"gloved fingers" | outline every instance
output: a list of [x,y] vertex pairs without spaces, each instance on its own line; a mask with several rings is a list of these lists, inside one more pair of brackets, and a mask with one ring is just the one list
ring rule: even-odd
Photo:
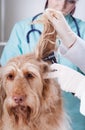
[[45,73],[44,79],[54,79],[59,77],[59,71],[52,71],[48,72],[46,75]]
[[72,74],[77,73],[79,72],[77,72],[71,68],[67,66],[61,64],[55,63],[50,66],[51,70],[57,70],[58,71],[66,74],[67,73]]
[[[70,28],[67,23],[63,15],[60,11],[57,11],[53,9],[47,9],[46,11],[45,9],[45,14],[51,22],[55,28],[58,34],[59,36],[60,34],[61,40],[63,36],[64,38],[65,33],[67,33],[70,29]],[[67,37],[66,35],[65,37]]]
[[61,71],[61,70],[63,66],[63,65],[56,63],[55,63],[50,66],[51,70],[54,70]]
[[58,10],[48,8],[48,9],[45,10],[45,13],[51,15],[51,16],[56,18],[57,19],[63,19],[64,17],[61,11],[56,11]]
[[[78,87],[80,83],[80,81],[81,83],[83,79],[85,82],[85,76],[84,76],[78,72],[66,66],[59,64],[54,63],[54,64],[51,65],[51,71],[52,71],[56,72],[54,73],[55,77],[57,77],[60,84],[62,90],[64,90],[68,92],[74,92],[74,93],[78,90],[75,90],[79,88]],[[57,72],[54,71],[57,70]],[[83,86],[82,84],[81,86]]]
[[56,30],[58,34],[58,28],[61,28],[59,26],[59,22],[61,22],[49,13],[46,13],[47,16],[49,21],[50,21]]
[[67,66],[60,64],[55,63],[51,65],[51,70],[55,70],[56,68],[57,71],[69,74],[81,79],[82,78],[83,80],[84,76],[83,75],[75,70],[74,70],[71,68]]
[[50,66],[50,71],[44,75],[44,79],[53,78],[58,78],[62,76],[59,76],[63,73],[61,73],[62,71],[61,70],[61,66],[62,65],[58,64],[55,63]]
[[53,19],[55,22],[59,22],[63,24],[59,24],[63,26],[63,25],[70,29],[70,28],[67,23],[62,12],[61,11],[57,11],[53,9],[49,9],[49,8],[45,10],[45,13],[50,21],[53,23]]
[[46,15],[51,22],[53,22],[53,17],[54,19],[53,14],[51,10],[53,9],[48,9],[46,10],[45,10],[44,14]]
[[55,63],[51,65],[50,68],[50,72],[47,73],[45,77],[46,79],[46,77],[49,78],[58,78],[59,80],[63,80],[64,79],[65,81],[65,78],[62,77],[66,77],[68,71],[68,67],[64,67],[66,66],[59,64]]

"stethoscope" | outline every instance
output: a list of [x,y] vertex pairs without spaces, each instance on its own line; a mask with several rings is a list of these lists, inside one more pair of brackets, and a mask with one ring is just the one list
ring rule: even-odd
[[[26,36],[27,42],[29,45],[30,41],[30,34],[36,32],[40,35],[41,35],[41,31],[40,30],[35,28],[35,25],[31,24],[31,28],[29,32],[28,32]],[[50,60],[51,60],[52,63],[56,62],[55,63],[57,62],[55,56],[54,57],[54,52],[52,52],[48,57],[44,58],[45,61]],[[77,33],[78,36],[81,37],[80,34],[79,27],[77,22],[75,18],[71,15],[72,18],[74,22],[76,27]],[[36,15],[32,18],[32,22],[40,15],[43,13],[40,13]]]

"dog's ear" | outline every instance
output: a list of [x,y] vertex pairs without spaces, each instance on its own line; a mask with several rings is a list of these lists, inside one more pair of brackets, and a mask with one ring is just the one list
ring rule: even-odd
[[57,50],[56,43],[56,38],[57,34],[55,29],[52,24],[48,19],[46,15],[42,15],[41,19],[40,20],[41,23],[44,24],[44,28],[39,40],[38,45],[37,43],[37,47],[35,51],[35,55],[37,59],[43,59],[49,55],[51,53],[56,50]]
[[3,84],[2,71],[2,67],[0,67],[0,120],[2,118],[3,110],[3,106],[4,100],[6,96],[6,94],[2,84]]
[[[40,68],[42,71],[42,73],[43,79],[47,80],[48,79],[55,79],[57,76],[57,71],[55,66],[57,66],[55,64],[48,66],[50,65],[46,62],[41,63],[43,62],[38,63],[40,64]],[[52,66],[52,67],[51,68],[51,66]],[[53,69],[53,67],[54,67],[54,68]]]

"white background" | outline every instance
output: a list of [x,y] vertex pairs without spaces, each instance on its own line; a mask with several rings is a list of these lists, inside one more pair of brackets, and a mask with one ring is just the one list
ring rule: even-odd
[[[0,41],[2,41],[3,42],[8,40],[10,33],[13,27],[16,22],[21,20],[27,17],[29,17],[33,16],[38,13],[43,11],[44,9],[44,5],[46,0],[0,0],[0,6],[1,4],[0,10],[1,14],[0,15],[1,19],[0,17]],[[77,4],[76,9],[75,16],[83,20],[85,20],[85,0],[79,0]]]

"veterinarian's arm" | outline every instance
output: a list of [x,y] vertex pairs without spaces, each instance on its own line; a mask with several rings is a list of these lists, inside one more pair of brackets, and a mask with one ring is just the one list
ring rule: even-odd
[[47,15],[49,20],[52,22],[58,34],[60,39],[61,39],[63,44],[62,43],[59,47],[59,50],[62,55],[70,60],[80,68],[82,72],[83,71],[85,74],[85,59],[84,61],[85,57],[85,41],[78,37],[71,29],[67,23],[62,13],[58,11],[54,11],[53,9],[47,9],[46,12]]
[[59,50],[60,52],[63,56],[71,61],[80,68],[83,73],[85,73],[85,41],[78,37],[77,36],[77,41],[75,43],[70,49],[66,49],[64,46],[60,45]]
[[[85,114],[85,76],[84,76],[76,71],[70,68],[63,65],[57,64],[52,64],[51,66],[52,72],[48,74],[48,77],[53,78],[58,78],[58,81],[60,85],[61,89],[67,92],[71,92],[75,94],[75,96],[77,96],[80,100],[81,102],[80,107],[80,111],[84,116]],[[53,70],[57,70],[58,71],[53,71]]]
[[77,35],[73,32],[68,24],[65,19],[63,15],[60,11],[56,11],[52,9],[47,9],[45,12],[48,18],[52,23],[56,30],[59,37],[62,41],[64,45],[68,48],[71,48],[73,44],[74,44],[77,39]]

